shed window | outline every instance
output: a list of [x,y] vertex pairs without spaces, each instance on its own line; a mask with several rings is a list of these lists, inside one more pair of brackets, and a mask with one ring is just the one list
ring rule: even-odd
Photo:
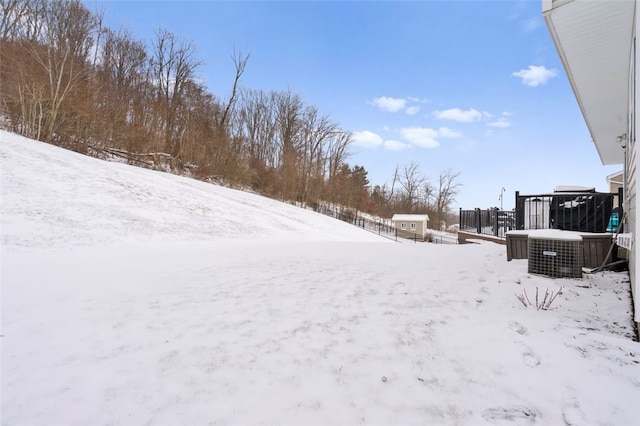
[[411,223],[410,227],[411,227],[412,230],[415,230],[416,228],[416,223]]
[[406,230],[407,226],[406,227],[406,223],[402,222],[401,224],[401,228],[402,230]]

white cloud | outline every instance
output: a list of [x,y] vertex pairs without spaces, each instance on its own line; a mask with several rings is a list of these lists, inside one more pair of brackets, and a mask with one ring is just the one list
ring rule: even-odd
[[385,142],[384,140],[384,145],[385,149],[393,151],[402,151],[402,150],[411,148],[411,145],[405,143],[400,141],[394,140],[386,140]]
[[384,111],[395,112],[399,111],[405,108],[407,102],[405,99],[388,97],[380,97],[373,100],[373,104]]
[[542,26],[542,19],[537,17],[532,17],[527,20],[525,20],[522,24],[523,31],[528,33],[533,31]]
[[405,109],[405,113],[409,115],[414,115],[418,113],[420,111],[420,107],[418,106],[412,106]]
[[438,132],[439,136],[443,138],[457,138],[461,137],[461,133],[459,132],[446,127],[439,127]]
[[488,126],[496,128],[507,128],[511,126],[511,122],[509,122],[506,118],[502,117],[494,121],[487,124]]
[[439,143],[437,139],[439,135],[438,131],[429,128],[415,127],[410,127],[408,128],[404,128],[400,130],[401,135],[410,143],[413,145],[424,148],[434,148],[439,146]]
[[483,117],[483,113],[480,112],[472,108],[466,111],[462,110],[458,108],[449,109],[440,111],[435,111],[434,114],[436,118],[456,121],[464,123],[468,123],[478,121]]
[[377,134],[367,130],[363,131],[353,132],[353,141],[354,145],[355,145],[367,148],[374,148],[379,146],[383,144],[383,139]]
[[384,111],[391,112],[397,112],[403,110],[406,114],[411,115],[417,114],[420,110],[420,106],[417,105],[407,106],[411,103],[419,103],[420,99],[413,97],[402,98],[384,97],[385,96],[376,98],[372,101],[373,105]]
[[546,84],[548,80],[549,80],[557,75],[557,71],[553,69],[548,69],[543,66],[538,66],[530,65],[527,69],[523,69],[517,72],[512,73],[512,77],[513,76],[521,78],[523,84],[533,87],[540,85]]

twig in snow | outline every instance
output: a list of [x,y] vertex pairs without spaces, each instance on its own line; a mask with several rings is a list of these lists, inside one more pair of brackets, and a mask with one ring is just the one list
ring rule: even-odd
[[529,306],[526,301],[524,295],[519,295],[515,294],[516,298],[523,304],[525,308]]
[[531,303],[525,290],[523,288],[523,294],[518,295],[518,294],[515,295],[518,300],[526,307],[535,306],[537,310],[549,310],[552,304],[558,295],[562,293],[563,287],[562,287],[556,292],[551,291],[550,293],[548,289],[546,289],[544,295],[541,300],[538,287],[536,289],[535,304]]
[[563,287],[561,287],[554,295],[552,291],[551,296],[551,297],[547,305],[542,308],[546,310],[551,306],[551,305],[557,296],[562,293]]

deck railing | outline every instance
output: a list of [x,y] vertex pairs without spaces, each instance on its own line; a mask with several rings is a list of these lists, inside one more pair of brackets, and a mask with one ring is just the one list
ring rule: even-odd
[[515,218],[516,216],[515,211],[506,211],[495,209],[490,209],[482,210],[478,208],[473,210],[464,210],[460,209],[460,231],[468,232],[499,237],[504,238],[509,230],[515,229],[516,223]]
[[500,210],[496,208],[488,209],[460,210],[460,231],[468,232],[504,238],[509,230],[552,229],[567,230],[594,233],[614,232],[618,229],[612,229],[609,221],[615,208],[622,212],[622,188],[616,193],[586,192],[557,192],[550,194],[521,195],[517,190],[515,194],[516,208],[511,211]]

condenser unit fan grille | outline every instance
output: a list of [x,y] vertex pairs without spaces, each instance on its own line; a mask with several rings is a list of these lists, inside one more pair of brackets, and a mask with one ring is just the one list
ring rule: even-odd
[[560,239],[538,238],[529,236],[528,241],[528,272],[554,277],[582,278],[583,249],[582,239]]

